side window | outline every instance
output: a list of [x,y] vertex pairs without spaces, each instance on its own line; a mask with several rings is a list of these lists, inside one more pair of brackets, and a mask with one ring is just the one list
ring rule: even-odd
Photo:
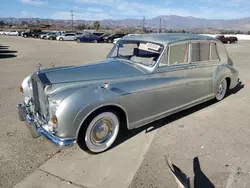
[[209,43],[208,43],[202,42],[204,43],[193,43],[191,44],[192,48],[191,60],[192,62],[196,62],[209,61],[210,53],[210,48]]
[[179,64],[188,63],[189,46],[188,43],[183,43],[185,44],[179,44],[170,46],[169,49],[168,64],[170,65],[174,65]]
[[210,48],[209,43],[200,43],[200,61],[209,61],[210,52]]
[[210,43],[210,60],[213,61],[219,61],[220,60],[219,57],[216,44],[214,43]]
[[199,43],[193,43],[191,44],[192,48],[191,61],[194,62],[199,62],[200,60],[200,48]]

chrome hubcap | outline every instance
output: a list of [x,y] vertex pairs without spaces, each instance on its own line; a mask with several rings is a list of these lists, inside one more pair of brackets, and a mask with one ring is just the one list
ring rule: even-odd
[[224,88],[223,81],[222,84],[221,82],[217,93],[218,95],[222,95],[224,90]]
[[100,145],[105,143],[109,141],[113,134],[113,128],[114,128],[112,119],[108,118],[103,118],[99,120],[98,120],[93,127],[91,131],[91,142],[95,145]]

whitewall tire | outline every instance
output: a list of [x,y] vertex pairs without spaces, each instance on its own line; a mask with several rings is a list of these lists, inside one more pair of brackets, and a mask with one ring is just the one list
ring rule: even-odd
[[84,139],[86,146],[91,152],[95,153],[99,153],[109,149],[115,141],[117,137],[119,132],[120,124],[119,118],[115,113],[111,112],[102,112],[93,118],[89,123],[86,130]]
[[227,86],[228,88],[226,79],[223,79],[218,85],[216,91],[216,99],[217,101],[221,101],[225,96],[227,91]]

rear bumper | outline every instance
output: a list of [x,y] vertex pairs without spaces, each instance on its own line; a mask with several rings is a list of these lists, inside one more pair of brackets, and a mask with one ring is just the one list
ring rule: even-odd
[[45,125],[41,126],[31,114],[29,114],[25,108],[25,106],[21,104],[19,104],[15,107],[17,107],[20,121],[25,121],[26,128],[27,127],[30,131],[30,132],[33,138],[37,138],[41,136],[41,135],[48,139],[50,141],[57,146],[61,147],[72,146],[76,141],[76,139],[62,139],[54,135],[47,130],[46,129],[48,126],[49,125]]

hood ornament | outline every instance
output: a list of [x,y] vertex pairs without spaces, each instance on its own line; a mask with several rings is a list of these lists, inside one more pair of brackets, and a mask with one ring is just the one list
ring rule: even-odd
[[40,69],[41,65],[39,62],[36,66],[38,68],[37,73],[38,75],[40,73]]

